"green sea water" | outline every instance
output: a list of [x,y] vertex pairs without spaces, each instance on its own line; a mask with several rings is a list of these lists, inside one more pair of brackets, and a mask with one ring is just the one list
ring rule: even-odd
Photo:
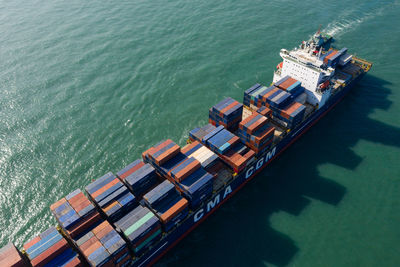
[[351,52],[374,63],[372,70],[338,106],[200,226],[163,257],[159,266],[400,266],[400,16],[400,1],[291,1],[244,1],[240,0],[202,1],[173,0],[169,1],[72,1],[2,0],[0,4],[0,247],[12,240],[19,247],[32,237],[56,223],[49,210],[50,205],[76,188],[84,188],[88,183],[109,171],[116,172],[140,156],[142,151],[163,139],[170,138],[181,145],[185,144],[190,129],[207,123],[208,108],[227,96],[242,100],[244,90],[257,82],[270,84],[275,66],[280,62],[279,52],[281,48],[293,48],[323,25],[322,29],[335,36],[337,47],[348,47]]

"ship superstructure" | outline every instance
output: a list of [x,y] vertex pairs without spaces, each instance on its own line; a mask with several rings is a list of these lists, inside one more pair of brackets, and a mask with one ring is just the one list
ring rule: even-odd
[[337,66],[343,66],[352,60],[352,55],[347,54],[347,48],[336,50],[330,48],[331,37],[328,38],[318,31],[307,41],[303,41],[299,46],[290,51],[281,48],[280,55],[283,60],[274,73],[273,82],[275,82],[288,75],[300,81],[302,86],[306,89],[307,97],[307,102],[313,105],[318,105],[318,108],[321,108],[331,96],[332,90],[330,81],[334,75]]
[[338,50],[331,47],[332,37],[318,31],[307,41],[303,41],[300,46],[290,51],[283,49],[279,53],[283,60],[274,73],[272,85],[266,86],[258,83],[245,90],[243,104],[229,97],[214,105],[209,111],[209,124],[190,130],[187,145],[181,147],[169,139],[158,143],[142,153],[142,159],[135,160],[114,175],[110,172],[87,185],[83,193],[79,188],[51,205],[50,209],[58,223],[58,227],[52,227],[25,243],[21,254],[12,243],[0,250],[0,266],[150,266],[216,210],[267,165],[301,136],[339,102],[371,67],[371,63],[348,54],[346,47]]

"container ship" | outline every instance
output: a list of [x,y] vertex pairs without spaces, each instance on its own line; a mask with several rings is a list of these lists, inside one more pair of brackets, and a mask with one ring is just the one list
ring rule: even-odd
[[277,65],[271,85],[256,84],[244,91],[243,104],[229,97],[209,108],[209,124],[190,130],[187,144],[181,147],[169,139],[159,142],[144,152],[141,157],[114,174],[110,172],[92,182],[83,189],[77,189],[49,207],[59,225],[50,228],[24,244],[20,251],[11,242],[0,250],[0,266],[147,266],[152,265],[255,176],[339,102],[349,91],[371,68],[371,63],[349,54],[347,48],[335,49],[332,44],[332,37],[319,31],[292,50],[281,49],[280,54],[282,61]]

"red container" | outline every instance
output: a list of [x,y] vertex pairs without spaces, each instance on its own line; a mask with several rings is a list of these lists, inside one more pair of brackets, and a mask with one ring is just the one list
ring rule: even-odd
[[28,249],[35,244],[41,240],[42,239],[38,236],[37,236],[31,240],[23,245],[24,250],[27,250]]

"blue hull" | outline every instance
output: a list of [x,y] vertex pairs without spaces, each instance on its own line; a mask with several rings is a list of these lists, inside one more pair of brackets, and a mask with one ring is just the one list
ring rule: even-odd
[[327,103],[303,122],[286,136],[277,145],[261,156],[252,164],[239,174],[227,185],[215,194],[200,207],[192,213],[174,229],[163,237],[161,240],[140,257],[134,260],[133,266],[147,266],[153,264],[204,220],[222,205],[226,201],[236,193],[239,189],[256,176],[256,174],[262,170],[275,158],[287,148],[302,135],[331,109],[340,102],[353,86],[362,78],[365,72],[355,79],[335,95],[330,98]]

